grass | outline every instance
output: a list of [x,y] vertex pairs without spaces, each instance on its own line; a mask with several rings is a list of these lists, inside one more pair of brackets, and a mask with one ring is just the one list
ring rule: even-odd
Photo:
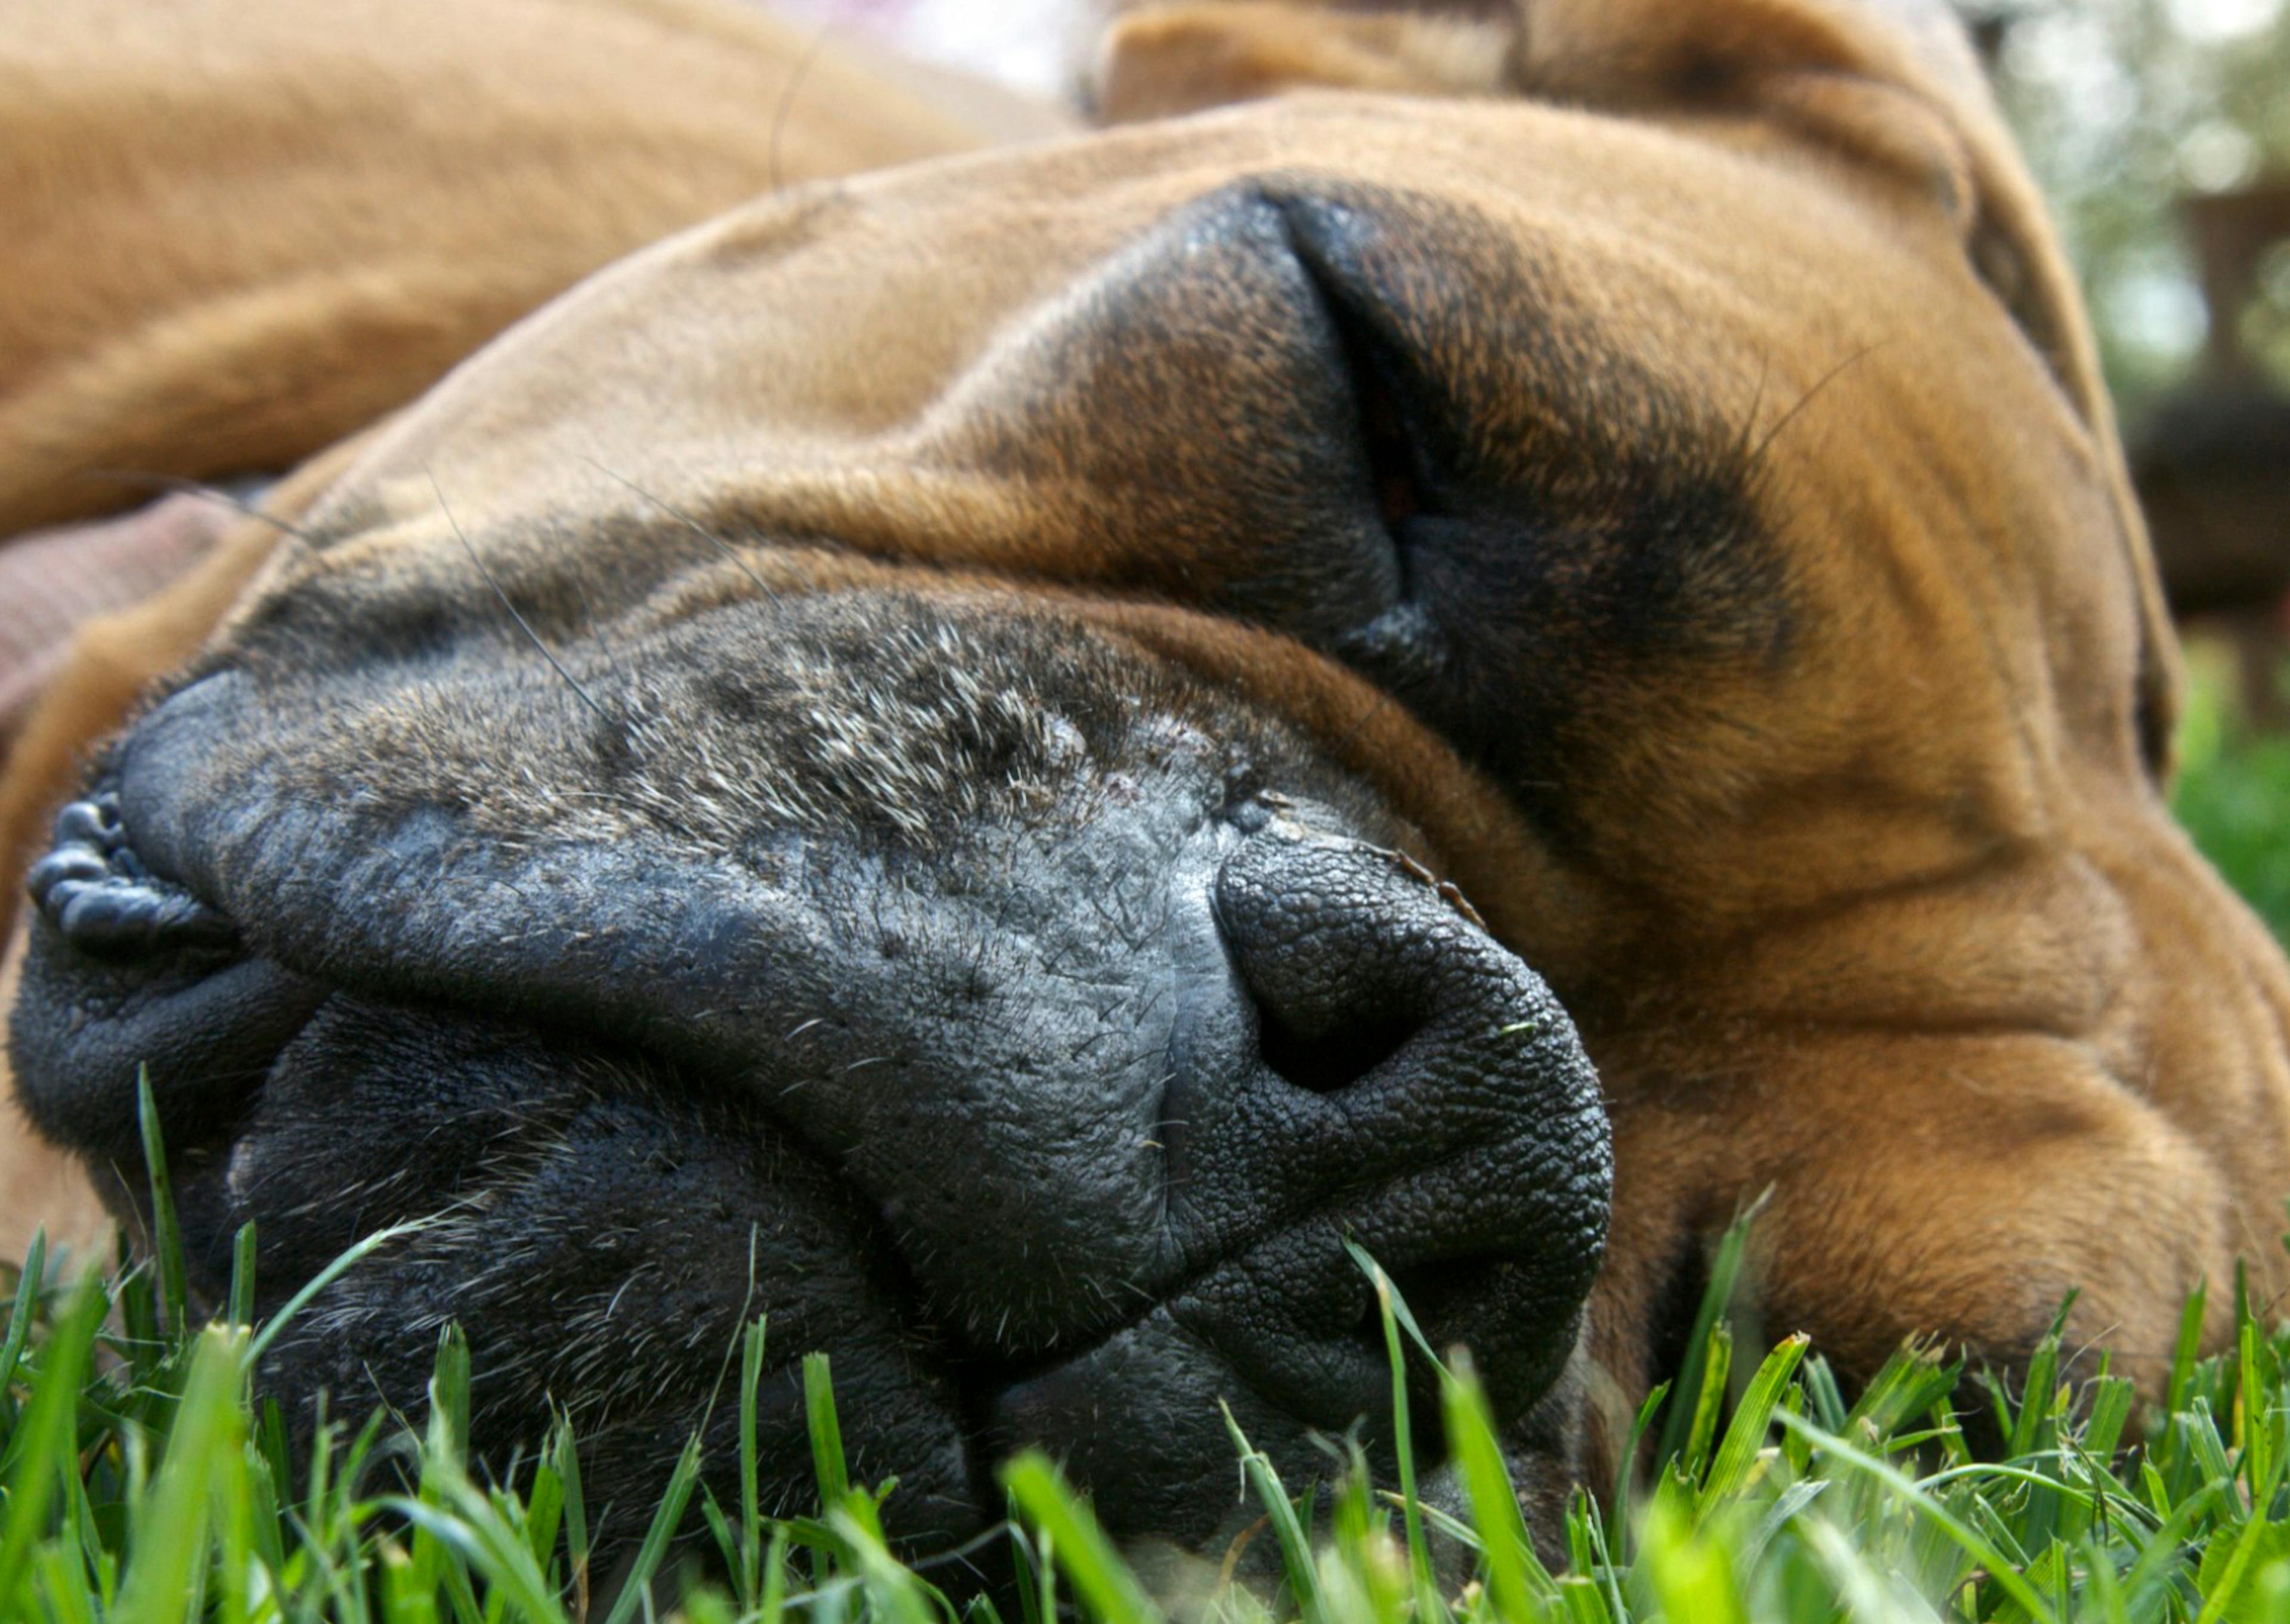
[[[2174,810],[2204,853],[2269,924],[2278,940],[2290,943],[2290,734],[2258,731],[2240,706],[2232,651],[2222,645],[2189,644],[2186,703],[2178,740],[2182,767],[2174,796]],[[2277,682],[2290,693],[2290,667],[2285,667]]]
[[[1221,1577],[1213,1554],[1157,1598],[1106,1536],[1053,1460],[1029,1452],[1006,1465],[1007,1545],[1020,1580],[995,1598],[954,1598],[893,1552],[880,1515],[898,1485],[850,1483],[826,1359],[804,1364],[820,1496],[816,1515],[781,1520],[761,1515],[755,1476],[753,1393],[765,1365],[766,1324],[744,1330],[738,1502],[720,1505],[701,1484],[695,1444],[656,1508],[593,1508],[584,1502],[576,1437],[564,1423],[493,1478],[468,1462],[469,1349],[450,1329],[440,1341],[426,1415],[343,1417],[296,1451],[275,1404],[253,1397],[248,1374],[265,1332],[231,1317],[193,1329],[164,1258],[46,1285],[37,1249],[17,1276],[0,1356],[0,1620],[131,1621],[377,1620],[410,1624],[631,1624],[673,1611],[698,1624],[1614,1624],[1657,1619],[1711,1624],[1833,1620],[2230,1620],[2290,1619],[2290,1334],[2266,1329],[2238,1293],[2234,1354],[2195,1359],[2196,1299],[2160,1405],[2142,1405],[2120,1376],[2063,1380],[2056,1340],[2046,1343],[2019,1390],[1910,1347],[1853,1400],[1802,1340],[1739,1349],[1713,1292],[1698,1360],[1637,1417],[1659,1460],[1616,1511],[1575,1497],[1555,1566],[1533,1549],[1468,1356],[1433,1354],[1374,1265],[1402,1439],[1408,1433],[1406,1361],[1436,1365],[1444,1431],[1471,1510],[1460,1519],[1415,1499],[1412,1461],[1397,1491],[1370,1485],[1356,1444],[1331,1440],[1336,1485],[1295,1497],[1235,1428],[1235,1452],[1280,1577],[1251,1584]],[[1976,1459],[1961,1422],[1974,1415],[2001,1449]],[[1737,1225],[1711,1271],[1721,1281],[1743,1243]]]

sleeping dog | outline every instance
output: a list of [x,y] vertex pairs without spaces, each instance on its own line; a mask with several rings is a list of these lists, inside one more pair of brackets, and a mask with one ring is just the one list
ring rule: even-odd
[[636,1500],[697,1421],[738,1324],[770,1316],[764,1470],[791,1498],[809,1476],[796,1356],[830,1349],[859,1470],[900,1476],[890,1518],[909,1540],[957,1541],[994,1517],[993,1461],[1026,1441],[1061,1452],[1120,1531],[1206,1540],[1233,1516],[1221,1399],[1286,1472],[1389,1398],[1358,1244],[1387,1266],[1433,1337],[1474,1348],[1539,1532],[1590,1460],[1597,1395],[1637,1396],[1676,1358],[1709,1235],[1763,1191],[1762,1315],[1864,1374],[1912,1333],[2012,1362],[2078,1289],[2070,1333],[2158,1371],[2186,1290],[2247,1260],[2270,1293],[2290,1162],[2290,987],[2279,951],[2174,830],[2165,808],[2175,658],[2082,316],[2037,201],[1952,24],[1913,0],[1577,0],[1365,8],[1292,0],[1142,4],[1107,21],[1088,132],[996,146],[947,86],[887,79],[700,0],[364,0],[316,21],[247,0],[122,33],[93,5],[27,23],[39,221],[10,267],[25,366],[0,401],[0,515],[15,529],[87,515],[107,469],[292,476],[172,587],[81,636],[12,756],[4,810],[29,864],[9,1042],[23,1135],[8,1194],[20,1223],[139,1201],[137,1072],[148,1068],[203,1289],[253,1220],[266,1304],[383,1224],[431,1220],[333,1285],[272,1356],[274,1385],[418,1401],[439,1324],[460,1320],[476,1350],[479,1442],[505,1448],[566,1404],[590,1441],[592,1498]]

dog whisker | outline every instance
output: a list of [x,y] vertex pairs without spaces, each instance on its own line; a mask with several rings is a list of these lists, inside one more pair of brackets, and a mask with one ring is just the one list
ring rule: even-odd
[[463,549],[520,631],[528,638],[556,673],[599,719],[613,728],[625,743],[628,732],[625,722],[609,713],[581,683],[576,679],[520,612],[482,558],[452,513],[434,473],[425,466],[425,471],[442,512]]
[[1832,384],[1860,362],[1882,346],[1882,340],[1864,345],[1835,364],[1790,406],[1750,451],[1742,466],[1745,472],[1755,469],[1764,460],[1784,430],[1805,412],[1807,407]]
[[792,68],[774,113],[767,148],[766,169],[770,190],[775,193],[786,188],[781,162],[782,139],[799,91],[826,45],[836,25],[836,19],[831,18],[821,23]]
[[247,518],[259,522],[315,548],[324,544],[310,532],[260,508],[256,502],[207,482],[186,477],[127,471],[108,471],[107,476],[121,482],[172,494],[183,495],[233,510]]
[[776,605],[781,601],[777,594],[745,558],[724,539],[701,524],[687,513],[594,459],[584,459],[598,470],[635,494],[661,508],[686,528],[720,551],[726,559],[756,586],[765,598]]

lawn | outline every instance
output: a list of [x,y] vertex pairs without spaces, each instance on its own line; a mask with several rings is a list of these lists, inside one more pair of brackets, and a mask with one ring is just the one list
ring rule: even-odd
[[[714,1478],[742,1484],[735,1503],[717,1503],[690,1451],[659,1507],[589,1506],[569,1425],[493,1476],[466,1457],[469,1351],[452,1331],[440,1341],[427,1414],[344,1414],[297,1452],[275,1406],[253,1397],[248,1374],[270,1333],[232,1308],[202,1329],[184,1305],[179,1252],[163,1222],[156,1257],[62,1282],[36,1251],[15,1276],[0,1358],[0,1622],[372,1620],[404,1624],[633,1623],[674,1612],[699,1624],[1042,1624],[1063,1616],[1109,1624],[1497,1624],[1942,1620],[2154,1621],[2290,1620],[2290,1336],[2237,1294],[2234,1354],[2198,1361],[2191,1301],[2162,1404],[2147,1404],[2106,1368],[2068,1380],[2054,1342],[2014,1388],[1927,1349],[1906,1348],[1865,1391],[1848,1396],[1815,1350],[1738,1342],[1724,1308],[1746,1234],[1738,1225],[1718,1251],[1689,1367],[1638,1416],[1641,1470],[1611,1508],[1576,1497],[1560,1560],[1547,1565],[1529,1546],[1466,1357],[1426,1346],[1385,1288],[1397,1432],[1445,1431],[1473,1511],[1462,1521],[1419,1502],[1412,1481],[1370,1485],[1348,1440],[1330,1440],[1333,1486],[1294,1497],[1236,1431],[1234,1484],[1261,1513],[1239,1551],[1157,1564],[1149,1592],[1048,1459],[1026,1455],[1005,1468],[1010,1517],[981,1553],[1021,1576],[991,1596],[949,1594],[948,1562],[909,1569],[885,1544],[878,1511],[898,1485],[849,1483],[826,1357],[804,1363],[820,1494],[816,1514],[781,1522],[760,1513],[751,1446]],[[2197,653],[2176,805],[2198,841],[2282,934],[2290,934],[2290,739],[2256,735],[2236,715],[2224,664]],[[726,1350],[727,1404],[752,1393],[770,1346],[761,1321]],[[1436,1366],[1442,1416],[1408,1416],[1404,1363]],[[252,1302],[252,1235],[243,1236],[234,1305]],[[1966,1441],[1965,1417],[2001,1446],[1979,1459]]]
[[[1202,1618],[1223,1624],[1491,1624],[1929,1619],[2147,1620],[2290,1619],[2290,1338],[2261,1325],[2238,1295],[2236,1355],[2198,1361],[2191,1301],[2162,1405],[2142,1406],[2122,1377],[2062,1380],[2057,1343],[2046,1343],[2019,1389],[1910,1348],[1850,1403],[1822,1359],[1793,1338],[1769,1350],[1738,1345],[1721,1309],[1742,1251],[1743,1225],[1719,1247],[1690,1366],[1638,1416],[1653,1468],[1611,1513],[1578,1495],[1566,1523],[1565,1560],[1548,1566],[1531,1549],[1467,1358],[1434,1356],[1365,1254],[1385,1308],[1402,1461],[1410,1422],[1401,1364],[1429,1360],[1472,1515],[1463,1521],[1420,1503],[1412,1484],[1370,1486],[1346,1440],[1331,1440],[1331,1462],[1354,1461],[1334,1487],[1294,1498],[1235,1432],[1235,1479],[1262,1513],[1246,1540],[1277,1556],[1253,1582],[1226,1579],[1232,1552],[1163,1573],[1157,1600],[1108,1542],[1051,1460],[1022,1455],[1005,1468],[1009,1523],[985,1537],[1021,1576],[996,1596],[948,1595],[946,1562],[910,1570],[885,1546],[878,1510],[898,1486],[849,1483],[825,1357],[804,1362],[820,1501],[815,1515],[775,1521],[758,1509],[749,1407],[733,1502],[715,1500],[691,1450],[657,1508],[589,1506],[567,1426],[492,1477],[467,1460],[469,1350],[451,1329],[440,1340],[426,1415],[346,1416],[298,1454],[274,1404],[251,1400],[248,1373],[269,1333],[231,1309],[200,1329],[183,1307],[179,1256],[163,1226],[157,1259],[44,1289],[37,1250],[17,1278],[0,1357],[0,1620],[164,1621],[340,1620],[500,1624],[579,1620],[625,1624],[677,1612],[698,1624],[1038,1624],[1061,1617],[1128,1624]],[[755,1391],[770,1332],[758,1321],[726,1353],[728,1404]],[[1982,1412],[1999,1458],[1975,1459],[1958,1420]],[[243,1271],[232,1301],[253,1298]]]

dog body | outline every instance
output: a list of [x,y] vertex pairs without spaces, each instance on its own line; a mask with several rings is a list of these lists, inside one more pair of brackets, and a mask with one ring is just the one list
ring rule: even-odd
[[[716,1335],[742,1300],[635,1243],[614,1273],[597,1247],[712,1203],[701,1251],[802,1259],[778,1314],[870,1372],[875,1448],[916,1487],[917,1529],[972,1527],[975,1452],[1027,1436],[1069,1446],[1118,1525],[1198,1537],[1219,1437],[1189,1419],[1238,1383],[1279,1451],[1364,1410],[1338,1235],[1362,1236],[1447,1333],[1483,1349],[1544,1527],[1581,1461],[1586,1370],[1635,1396],[1672,1360],[1707,1236],[1764,1190],[1763,1312],[1864,1374],[1915,1332],[2016,1358],[2078,1290],[2071,1331],[2158,1376],[2186,1290],[2247,1261],[2270,1296],[2290,1160],[2290,988],[2278,949],[2173,828],[2163,801],[2174,657],[2079,314],[2026,183],[1954,37],[1918,15],[1810,0],[1705,0],[1426,18],[1253,4],[1144,7],[1113,22],[1096,84],[1111,130],[773,192],[638,253],[559,299],[285,492],[278,541],[242,526],[118,676],[65,688],[11,762],[12,806],[52,811],[60,762],[138,677],[187,660],[56,827],[12,1034],[19,1091],[41,1129],[96,1160],[132,1156],[134,1063],[152,1066],[197,1236],[257,1217],[281,1289],[371,1224],[457,1201],[464,1216],[344,1293],[291,1379],[413,1382],[424,1315],[460,1314],[543,1394],[588,1383],[645,1465],[691,1410],[633,1396],[676,1379],[585,1307],[639,1281]],[[373,421],[507,316],[664,220],[640,212],[543,262],[494,244],[436,349],[343,373],[331,415],[185,461],[199,415],[37,457],[3,437],[20,524],[64,513],[56,469],[109,458],[202,476],[276,466]],[[813,164],[812,177],[963,144],[907,111]],[[509,1256],[599,1348],[574,1370],[525,1348],[539,1287],[499,1279]],[[244,350],[277,398],[300,398],[298,346],[257,335]],[[503,1148],[417,1177],[403,1147],[443,1133]],[[1086,1447],[1104,1414],[1134,1415],[1133,1456]],[[679,181],[655,199],[682,220],[717,208]],[[143,425],[132,375],[106,420]]]

